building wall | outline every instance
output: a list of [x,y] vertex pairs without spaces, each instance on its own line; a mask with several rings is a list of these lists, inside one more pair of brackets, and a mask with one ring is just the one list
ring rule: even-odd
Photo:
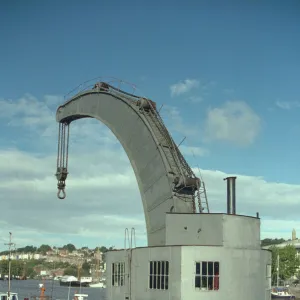
[[[128,280],[129,262],[124,250],[107,252],[107,286],[106,291],[107,295],[107,299],[116,300],[126,300],[126,296],[131,300],[148,300],[157,299],[161,300],[165,299],[180,300],[181,278],[181,247],[160,247],[138,248],[132,250],[131,272],[131,287]],[[169,286],[167,290],[161,290],[149,289],[149,261],[169,261]],[[125,261],[125,270],[126,278],[124,286],[112,286],[112,262]],[[131,288],[131,298],[129,297],[130,293]]]
[[[155,247],[139,249],[135,249],[133,252],[132,269],[132,288],[134,292],[131,299],[134,300],[170,299],[175,300],[180,300],[181,290],[181,246],[175,246],[173,247]],[[149,282],[149,261],[169,261],[168,289],[164,290],[160,289],[150,289]]]
[[226,247],[238,248],[257,249],[261,249],[260,240],[260,219],[252,217],[248,217],[237,215],[229,215],[223,214],[223,245]]
[[[270,255],[266,255],[259,250],[236,249],[221,247],[192,247],[184,246],[182,249],[182,262],[181,277],[182,275],[181,291],[182,299],[196,300],[201,299],[217,300],[230,299],[239,299],[248,300],[259,299],[261,300],[270,298],[265,298],[266,294],[266,267],[270,260]],[[215,262],[219,262],[219,290],[202,290],[195,287],[195,262],[207,262],[205,261]]]
[[168,213],[166,216],[166,245],[204,245],[215,246],[236,247],[238,248],[242,247],[250,249],[260,249],[260,220],[257,218],[237,215],[217,214],[184,214]]
[[[108,300],[162,300],[166,299],[179,300],[184,299],[191,300],[198,299],[217,300],[237,299],[250,300],[257,299],[264,300],[270,297],[269,281],[267,277],[267,265],[271,263],[271,254],[267,251],[263,250],[243,249],[213,246],[167,246],[163,247],[138,248],[132,250],[131,271],[131,286],[128,281],[129,265],[129,260],[124,251],[118,251],[108,252],[107,257],[107,287],[106,291]],[[219,262],[220,269],[219,278],[219,290],[201,290],[195,286],[195,266],[196,262]],[[169,261],[169,282],[167,290],[149,289],[149,261]],[[125,260],[126,265],[125,269],[126,277],[125,286],[112,286],[112,282],[111,263]]]
[[223,214],[172,214],[168,213],[170,214],[166,214],[166,245],[223,245]]

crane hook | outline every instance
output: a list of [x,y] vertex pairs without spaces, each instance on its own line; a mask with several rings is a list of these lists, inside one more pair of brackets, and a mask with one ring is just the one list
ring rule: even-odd
[[65,190],[66,185],[64,180],[59,180],[57,186],[58,189],[57,196],[59,199],[65,199],[66,195]]
[[65,199],[66,195],[65,190],[63,189],[58,189],[57,196],[59,199]]

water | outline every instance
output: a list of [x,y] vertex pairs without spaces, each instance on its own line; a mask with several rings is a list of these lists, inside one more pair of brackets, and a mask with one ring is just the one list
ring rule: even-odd
[[[39,285],[43,281],[33,280],[27,280],[23,281],[15,280],[11,280],[11,291],[18,293],[19,300],[23,300],[25,297],[30,298],[30,296],[37,296],[40,294]],[[52,296],[53,300],[59,299],[63,299],[68,300],[68,295],[69,287],[61,286],[59,285],[59,281],[49,281],[45,280],[45,287],[46,288],[45,295],[48,296]],[[93,288],[81,287],[81,293],[88,294],[88,300],[105,300],[105,289],[99,288]],[[8,286],[8,281],[0,281],[0,292],[7,292]],[[75,291],[80,292],[80,287],[70,287],[70,300],[74,297]]]

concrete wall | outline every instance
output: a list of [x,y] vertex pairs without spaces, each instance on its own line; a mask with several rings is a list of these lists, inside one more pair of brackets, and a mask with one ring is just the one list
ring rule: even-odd
[[[168,246],[164,247],[138,248],[132,250],[131,275],[131,293],[128,281],[127,286],[121,287],[111,287],[111,262],[124,259],[124,251],[119,251],[109,252],[107,256],[108,261],[107,282],[107,300],[125,300],[127,295],[129,300],[162,300],[166,299],[179,300],[194,300],[198,299],[217,300],[233,300],[237,299],[250,300],[258,299],[265,300],[270,296],[269,281],[267,277],[267,265],[271,263],[271,255],[268,251],[260,250],[229,248],[214,246]],[[220,263],[220,273],[219,290],[201,290],[195,287],[195,263],[202,261],[214,261]],[[169,286],[168,290],[157,290],[149,289],[149,261],[166,260],[170,262],[169,275]]]
[[[135,291],[132,295],[132,300],[145,300],[164,299],[181,300],[180,296],[181,266],[181,247],[153,247],[149,248],[137,249],[133,251],[133,258],[132,265],[134,266],[132,270],[132,287],[133,291]],[[149,289],[149,261],[169,261],[169,285],[168,290],[161,290]]]
[[257,218],[235,215],[219,214],[176,214],[168,213],[166,216],[166,245],[207,245],[222,246],[236,248],[260,249],[260,220]]
[[[265,298],[266,290],[265,280],[266,276],[266,266],[269,262],[270,256],[265,254],[260,250],[251,250],[233,249],[217,247],[192,247],[184,246],[182,250],[182,275],[183,281],[181,287],[182,299],[197,300],[195,299],[224,300],[234,299],[252,300],[257,299],[261,300],[270,298]],[[219,281],[220,287],[218,291],[206,291],[195,288],[195,261],[220,261],[220,277]]]
[[236,215],[231,215],[223,214],[223,241],[225,247],[236,248],[259,249],[261,249],[260,240],[260,219],[252,217],[248,217]]
[[122,286],[112,286],[112,263],[119,262],[125,262],[125,274],[128,274],[128,261],[127,256],[124,250],[119,250],[121,251],[111,251],[106,253],[106,272],[107,284],[106,293],[107,299],[117,300],[120,299],[124,300],[125,298],[124,296],[128,287],[128,282],[126,282],[126,284]]
[[166,245],[223,245],[223,214],[177,214],[167,213],[166,216]]
[[[165,299],[180,300],[181,290],[181,247],[177,247],[157,247],[137,248],[132,250],[131,270],[130,268],[129,270],[128,259],[130,252],[125,253],[125,251],[112,251],[107,253],[107,286],[106,291],[108,300],[126,300],[126,296],[131,300],[151,300],[158,299],[162,300]],[[149,289],[149,261],[163,261],[169,261],[169,288],[166,290],[161,290]],[[126,286],[118,287],[112,287],[112,282],[111,263],[120,261],[126,261],[126,275],[130,269],[131,279],[131,287],[129,281],[126,281]],[[131,288],[131,298],[129,297]]]

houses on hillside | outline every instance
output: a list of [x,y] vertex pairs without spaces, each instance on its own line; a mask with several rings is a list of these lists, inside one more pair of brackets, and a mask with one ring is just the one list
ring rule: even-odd
[[[38,260],[42,259],[47,261],[45,262],[62,262],[73,263],[76,261],[84,261],[82,260],[89,262],[93,260],[91,259],[96,259],[102,263],[103,253],[92,250],[87,248],[70,251],[66,249],[59,249],[54,247],[50,250],[44,254],[40,253],[21,253],[15,252],[11,254],[11,260]],[[0,255],[0,261],[6,260],[10,257],[6,254],[4,255]]]

